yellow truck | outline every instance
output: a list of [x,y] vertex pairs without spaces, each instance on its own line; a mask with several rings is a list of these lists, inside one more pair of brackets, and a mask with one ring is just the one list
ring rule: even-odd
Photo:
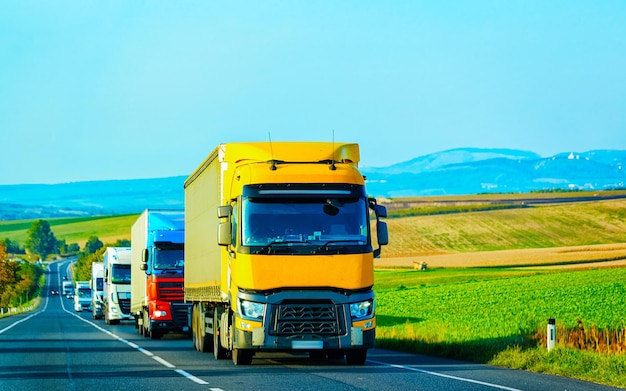
[[366,361],[367,349],[375,346],[375,310],[373,260],[388,241],[387,225],[379,219],[386,217],[386,209],[366,194],[364,176],[358,171],[359,149],[357,144],[326,142],[252,142],[220,144],[185,181],[185,301],[191,303],[190,320],[195,350],[213,353],[216,359],[231,357],[234,365],[250,365],[256,352],[300,351],[316,358],[345,357],[348,364],[361,365]]

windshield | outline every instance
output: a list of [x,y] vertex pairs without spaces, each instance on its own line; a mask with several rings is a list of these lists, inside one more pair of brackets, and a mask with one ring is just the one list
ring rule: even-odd
[[83,298],[91,297],[91,289],[89,288],[79,288],[77,294],[79,298]]
[[[361,252],[368,251],[363,247],[369,245],[368,236],[367,207],[365,199],[361,197],[327,198],[280,198],[258,197],[244,197],[242,202],[241,243],[245,246],[260,246],[265,248],[259,252],[270,251],[269,247],[308,245],[310,249],[303,252],[318,253],[326,251],[337,251],[339,246],[343,246],[345,252]],[[345,246],[353,246],[348,251]]]
[[130,284],[131,278],[131,272],[130,265],[113,264],[111,267],[111,283],[118,284]]
[[160,270],[173,269],[182,270],[184,266],[184,253],[182,249],[167,249],[157,248],[155,252],[154,261],[154,269]]

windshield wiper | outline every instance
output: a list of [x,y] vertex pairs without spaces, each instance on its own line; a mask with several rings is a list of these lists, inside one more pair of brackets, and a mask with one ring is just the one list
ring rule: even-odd
[[331,248],[327,247],[331,244],[338,243],[345,243],[350,242],[348,243],[360,242],[360,240],[356,239],[345,239],[341,240],[331,240],[327,241],[318,247],[315,251],[315,253],[325,250],[327,251]]
[[272,250],[274,246],[287,245],[298,244],[307,245],[311,243],[309,241],[291,240],[276,240],[267,244],[261,248],[257,251],[256,250],[256,254],[260,254],[265,253],[270,254],[271,249]]

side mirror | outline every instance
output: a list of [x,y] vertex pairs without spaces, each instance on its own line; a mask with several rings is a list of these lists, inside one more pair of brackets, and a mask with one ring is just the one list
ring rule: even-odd
[[228,206],[220,206],[217,208],[217,212],[218,218],[230,218],[230,217],[232,214],[232,206],[230,205],[226,205]]
[[388,234],[388,228],[386,222],[379,221],[378,223],[377,221],[377,232],[378,244],[381,245],[387,245],[389,241]]
[[[142,261],[143,263],[147,263],[149,259],[149,251],[148,249],[144,249],[142,256]],[[144,270],[146,269],[141,269]]]
[[218,238],[217,238],[219,246],[226,246],[230,245],[232,241],[232,237],[231,228],[230,222],[220,222],[218,225]]
[[374,207],[374,211],[377,216],[380,217],[386,218],[387,216],[387,209],[385,206],[376,204]]

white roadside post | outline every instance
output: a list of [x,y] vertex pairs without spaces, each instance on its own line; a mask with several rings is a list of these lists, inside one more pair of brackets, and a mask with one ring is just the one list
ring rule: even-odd
[[547,347],[548,351],[555,347],[556,337],[556,329],[555,320],[554,318],[550,318],[549,320],[548,318],[547,333]]

